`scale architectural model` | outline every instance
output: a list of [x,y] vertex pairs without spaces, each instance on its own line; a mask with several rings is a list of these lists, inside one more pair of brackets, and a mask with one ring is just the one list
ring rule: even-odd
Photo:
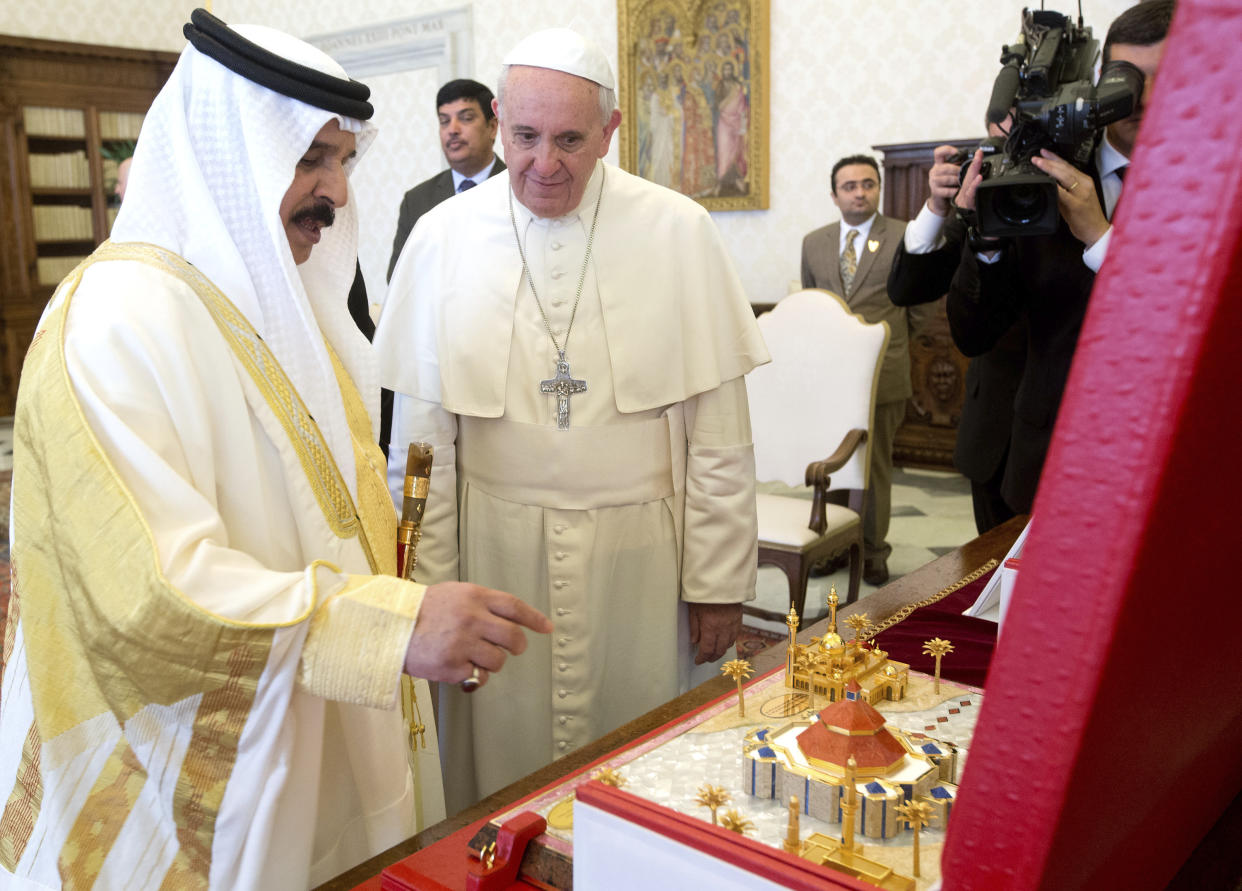
[[836,631],[836,589],[829,594],[830,619],[827,633],[804,646],[796,642],[798,618],[792,607],[786,621],[790,631],[784,686],[829,701],[811,720],[797,720],[777,728],[763,727],[750,731],[742,742],[743,789],[752,796],[790,802],[792,827],[799,812],[843,827],[840,842],[817,833],[800,842],[792,834],[785,846],[796,845],[798,855],[890,888],[914,887],[912,881],[863,856],[854,834],[887,840],[910,827],[915,808],[923,825],[932,820],[944,827],[957,790],[958,748],[952,744],[891,727],[871,703],[886,700],[900,701],[906,694],[909,665],[889,660],[885,652],[864,639],[865,617],[850,620],[858,636],[847,642]]

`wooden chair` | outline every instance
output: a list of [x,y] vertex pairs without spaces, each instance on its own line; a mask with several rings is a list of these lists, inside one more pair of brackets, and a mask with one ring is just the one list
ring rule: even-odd
[[[850,575],[845,604],[857,599],[863,563],[862,549],[864,496],[869,480],[870,452],[869,434],[874,418],[876,384],[889,338],[887,323],[869,324],[851,312],[840,296],[813,288],[790,294],[757,319],[773,361],[749,373],[747,382],[758,480],[812,487],[812,498],[759,493],[758,497],[759,563],[780,566],[789,580],[791,599],[800,617],[804,612],[808,575],[814,564],[848,552]],[[779,620],[784,616],[748,607],[749,613]],[[828,492],[839,493],[846,505],[832,503]]]

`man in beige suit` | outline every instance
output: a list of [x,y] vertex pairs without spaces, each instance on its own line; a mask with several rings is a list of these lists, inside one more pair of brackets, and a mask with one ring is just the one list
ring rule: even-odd
[[911,327],[920,325],[927,307],[909,309],[896,306],[889,299],[886,284],[897,246],[901,243],[907,223],[878,214],[881,178],[876,160],[866,155],[844,157],[833,166],[831,177],[832,199],[841,212],[842,220],[811,232],[803,239],[801,277],[803,286],[826,289],[844,298],[852,310],[871,323],[888,322],[891,333],[878,384],[876,414],[872,432],[872,453],[864,535],[864,581],[877,586],[888,580],[887,558],[892,549],[886,541],[891,511],[892,454],[894,435],[904,415],[906,401],[912,394],[908,348]]

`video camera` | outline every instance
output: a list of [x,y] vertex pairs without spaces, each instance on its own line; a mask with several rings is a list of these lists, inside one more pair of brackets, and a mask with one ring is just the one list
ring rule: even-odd
[[[1143,91],[1144,75],[1135,65],[1117,59],[1103,64],[1098,85],[1092,85],[1092,71],[1099,49],[1091,28],[1053,11],[1023,9],[1022,32],[1017,43],[1003,48],[999,73],[987,108],[987,122],[1000,125],[1013,109],[1013,121],[1005,139],[987,139],[980,146],[984,151],[983,179],[976,192],[977,232],[984,237],[1051,234],[1056,231],[1058,220],[1056,181],[1036,168],[1030,159],[1046,147],[1081,169],[1089,163],[1095,135],[1107,125],[1131,115]],[[970,158],[962,166],[963,177]]]

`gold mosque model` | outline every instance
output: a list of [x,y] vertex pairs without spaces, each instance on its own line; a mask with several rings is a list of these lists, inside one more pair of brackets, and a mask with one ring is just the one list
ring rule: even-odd
[[852,681],[857,683],[863,699],[871,705],[883,700],[899,701],[905,697],[908,681],[909,665],[889,659],[884,651],[864,638],[866,614],[850,618],[849,622],[855,629],[856,637],[847,643],[836,630],[836,615],[839,599],[834,586],[830,591],[827,602],[830,610],[828,630],[821,638],[812,638],[809,645],[798,644],[796,638],[800,620],[792,603],[785,621],[789,629],[789,645],[787,649],[785,680],[786,687],[835,702],[845,698],[847,685]]
[[[891,727],[873,705],[884,700],[899,701],[907,696],[909,665],[893,660],[868,637],[870,625],[864,613],[846,619],[855,637],[846,642],[837,631],[837,594],[833,587],[827,601],[830,612],[827,632],[803,646],[796,641],[799,619],[792,606],[785,621],[789,628],[785,685],[789,699],[809,697],[814,715],[779,727],[763,726],[748,732],[742,742],[742,786],[747,795],[789,802],[789,826],[783,848],[794,855],[865,880],[887,891],[914,891],[916,880],[864,855],[860,836],[882,841],[911,830],[914,836],[914,876],[918,876],[918,831],[932,821],[945,826],[955,797],[959,752],[955,745]],[[841,827],[840,841],[818,832],[800,840],[799,817],[803,814]],[[828,700],[822,708],[817,698]]]

